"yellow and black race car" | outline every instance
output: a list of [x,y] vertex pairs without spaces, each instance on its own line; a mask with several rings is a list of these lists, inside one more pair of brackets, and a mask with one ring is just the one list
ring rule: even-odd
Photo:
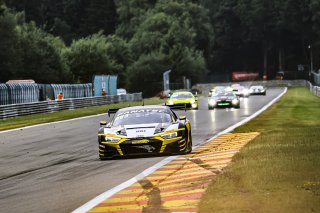
[[111,110],[111,112],[116,112],[111,122],[107,124],[106,122],[100,122],[101,127],[98,134],[99,150],[99,155],[100,159],[105,159],[120,156],[155,154],[186,154],[192,152],[192,147],[191,128],[189,120],[184,116],[177,117],[177,116],[168,106],[149,105],[151,106],[143,106],[129,107],[117,110]]

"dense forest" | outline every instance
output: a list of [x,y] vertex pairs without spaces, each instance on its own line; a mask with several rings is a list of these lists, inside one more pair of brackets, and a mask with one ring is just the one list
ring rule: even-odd
[[278,70],[297,70],[297,64],[309,65],[312,52],[315,69],[320,67],[320,0],[314,0],[120,0],[0,0],[0,82],[5,82],[10,79],[33,79],[39,83],[90,83],[94,74],[115,74],[119,76],[118,85],[133,91],[144,91],[146,95],[153,95],[161,89],[162,73],[171,68],[170,81],[181,82],[184,75],[194,83],[208,80],[208,75],[215,76],[226,75],[236,70],[255,71],[273,77]]

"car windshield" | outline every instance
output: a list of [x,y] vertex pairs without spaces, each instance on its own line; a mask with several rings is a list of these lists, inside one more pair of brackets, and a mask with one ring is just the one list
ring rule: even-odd
[[231,98],[235,97],[234,93],[230,92],[231,93],[216,93],[211,96],[215,98],[228,97],[228,98],[233,97]]
[[172,122],[172,116],[167,112],[163,110],[153,109],[144,109],[140,110],[134,110],[118,113],[116,114],[114,119],[112,123],[112,126],[128,125],[139,124],[160,123],[168,123]]
[[173,99],[186,99],[193,98],[193,95],[190,93],[173,93],[170,98]]
[[260,90],[264,88],[261,86],[252,86],[251,89],[260,89]]

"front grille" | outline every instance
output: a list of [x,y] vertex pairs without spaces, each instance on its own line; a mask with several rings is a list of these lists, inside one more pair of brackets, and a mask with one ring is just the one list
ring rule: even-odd
[[119,145],[124,155],[136,154],[159,153],[162,145],[162,142],[157,140],[151,140],[147,143],[136,144],[132,144],[132,143],[131,139],[130,141],[127,141]]
[[227,106],[231,106],[232,104],[232,102],[230,101],[219,101],[221,102],[217,102],[217,106],[219,107],[220,105],[222,107]]
[[174,104],[174,106],[178,106],[182,107],[186,106],[186,108],[190,108],[191,106],[191,104],[190,103],[186,103],[184,104]]

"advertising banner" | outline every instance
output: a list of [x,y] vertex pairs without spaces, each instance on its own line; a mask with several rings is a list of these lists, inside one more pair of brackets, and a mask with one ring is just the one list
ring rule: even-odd
[[235,81],[240,81],[251,80],[255,80],[259,78],[259,74],[258,72],[254,72],[240,71],[235,71],[237,72],[232,72],[232,80]]

